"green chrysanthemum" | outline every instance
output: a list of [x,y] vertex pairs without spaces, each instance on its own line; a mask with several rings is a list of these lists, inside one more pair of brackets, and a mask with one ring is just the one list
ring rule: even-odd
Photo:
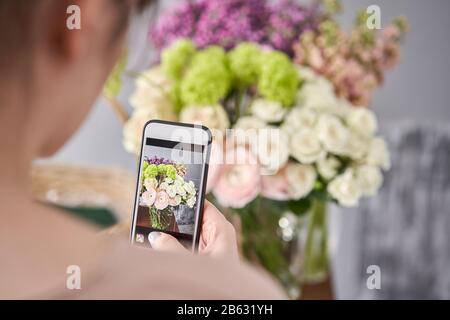
[[180,39],[173,44],[162,52],[161,61],[162,68],[165,73],[173,80],[179,80],[182,76],[184,68],[185,69],[196,50],[195,44],[191,40],[185,39]]
[[212,46],[207,49],[195,54],[189,67],[180,83],[180,97],[183,105],[210,105],[217,104],[220,100],[226,96],[230,88],[230,80],[231,76],[227,64],[227,56],[223,49],[215,46]]
[[248,42],[245,42],[240,44],[234,49],[229,53],[229,63],[231,72],[235,75],[236,79],[243,85],[249,85],[256,82],[258,78],[260,71],[261,64],[260,63],[261,48],[256,44]]
[[177,173],[177,171],[175,167],[173,166],[168,166],[166,170],[166,176],[173,180],[175,180]]
[[277,51],[270,51],[262,54],[260,59],[261,67],[261,72],[258,84],[258,91],[263,97],[269,100],[280,102],[286,107],[292,106],[295,100],[296,93],[299,85],[299,78],[294,65],[290,60],[288,56],[281,52]]
[[158,168],[157,166],[153,164],[149,164],[145,169],[143,175],[145,180],[146,179],[150,179],[155,178],[158,174]]

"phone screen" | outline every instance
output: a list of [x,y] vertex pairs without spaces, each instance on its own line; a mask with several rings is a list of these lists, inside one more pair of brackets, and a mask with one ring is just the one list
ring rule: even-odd
[[197,227],[203,201],[203,180],[206,179],[207,167],[206,163],[208,146],[197,144],[186,143],[150,137],[144,137],[141,160],[139,177],[132,236],[132,242],[136,245],[151,248],[149,234],[154,231],[164,232],[176,237],[187,249],[192,249],[196,242]]

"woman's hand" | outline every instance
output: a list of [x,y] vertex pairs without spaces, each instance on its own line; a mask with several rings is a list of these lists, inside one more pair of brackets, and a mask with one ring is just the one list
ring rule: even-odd
[[[206,255],[213,257],[231,259],[237,261],[239,260],[237,247],[236,234],[235,230],[231,223],[226,220],[216,207],[207,201],[205,201],[203,220],[201,231],[199,247],[199,254]],[[186,248],[182,246],[178,240],[172,236],[161,232],[151,232],[149,238],[152,248],[159,251],[180,252],[189,252]]]

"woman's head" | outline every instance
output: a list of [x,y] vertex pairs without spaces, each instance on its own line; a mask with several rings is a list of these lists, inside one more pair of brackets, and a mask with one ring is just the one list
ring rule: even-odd
[[[36,151],[41,156],[50,155],[60,148],[79,126],[100,92],[104,82],[122,51],[129,18],[133,11],[140,10],[152,0],[0,0],[0,81],[0,112],[6,102],[14,101],[14,113],[23,117],[23,129],[33,134],[39,144]],[[67,22],[80,18],[81,29],[68,29]],[[74,5],[79,7],[79,16],[73,16],[74,12],[67,9]]]

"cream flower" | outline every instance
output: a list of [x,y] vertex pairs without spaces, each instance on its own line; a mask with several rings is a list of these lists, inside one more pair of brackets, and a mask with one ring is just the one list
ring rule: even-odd
[[290,137],[289,147],[290,153],[293,157],[301,163],[306,164],[311,164],[322,159],[326,156],[326,151],[323,149],[315,131],[310,129],[300,129]]
[[213,131],[217,130],[222,133],[223,133],[229,128],[230,124],[227,114],[223,107],[220,105],[215,105],[211,106],[187,106],[182,109],[180,116],[180,121],[183,122],[196,124],[203,125],[207,127]]
[[376,137],[370,142],[368,153],[365,162],[369,165],[376,166],[380,167],[385,170],[389,170],[391,166],[390,156],[386,142],[382,138]]
[[376,195],[383,182],[383,177],[380,169],[377,167],[367,165],[363,165],[358,167],[356,171],[356,176],[361,188],[363,195],[368,196],[372,196]]
[[267,127],[259,130],[257,138],[255,142],[251,144],[250,148],[253,154],[256,156],[261,167],[261,175],[269,175],[274,174],[287,163],[289,156],[288,135],[280,129],[273,127]]
[[165,92],[169,92],[172,86],[172,82],[166,75],[162,68],[158,65],[147,70],[140,74],[140,75],[136,80],[136,86],[145,88],[149,86],[158,88]]
[[169,110],[163,113],[159,113],[158,108],[143,108],[135,110],[130,119],[125,123],[123,131],[123,142],[124,146],[127,151],[135,154],[139,154],[142,141],[143,130],[146,123],[153,119],[160,119],[174,121],[176,120],[176,115]]
[[182,199],[181,196],[177,195],[174,197],[169,199],[169,205],[175,207],[181,204]]
[[353,170],[349,169],[346,172],[338,176],[329,183],[327,189],[329,193],[333,198],[337,200],[340,205],[347,207],[353,207],[357,206],[360,198],[362,194],[361,188],[357,180],[354,176]]
[[348,129],[337,116],[332,115],[328,114],[324,114],[320,116],[317,126],[318,137],[321,142],[327,151],[333,154],[340,155],[345,155],[348,150],[348,144],[350,136],[350,133]]
[[168,194],[164,191],[160,191],[156,194],[156,198],[154,204],[155,208],[159,210],[163,210],[167,208],[169,204],[169,198]]
[[174,198],[177,194],[177,190],[175,186],[173,185],[169,185],[165,190],[170,198]]
[[317,174],[313,166],[309,165],[305,165],[292,162],[289,162],[286,168],[286,175],[289,187],[289,193],[291,198],[296,200],[302,198],[306,197],[313,189],[317,178]]
[[317,162],[317,169],[320,175],[325,179],[329,180],[335,177],[341,164],[339,160],[336,157],[330,156],[329,157],[322,159]]
[[152,179],[145,179],[144,182],[144,187],[147,189],[145,190],[155,189],[156,189],[156,188],[158,184],[157,180],[154,178]]
[[251,105],[251,110],[253,115],[262,120],[268,123],[278,122],[282,121],[287,109],[283,107],[281,103],[273,101],[262,99],[256,99]]
[[158,111],[169,110],[174,109],[170,99],[171,82],[158,67],[149,70],[143,73],[137,78],[135,90],[129,99],[130,105],[137,109],[144,108],[154,108],[157,106]]
[[359,107],[353,107],[346,117],[346,121],[349,127],[359,134],[364,137],[372,137],[375,133],[378,127],[377,120],[375,114],[371,111],[365,108]]

